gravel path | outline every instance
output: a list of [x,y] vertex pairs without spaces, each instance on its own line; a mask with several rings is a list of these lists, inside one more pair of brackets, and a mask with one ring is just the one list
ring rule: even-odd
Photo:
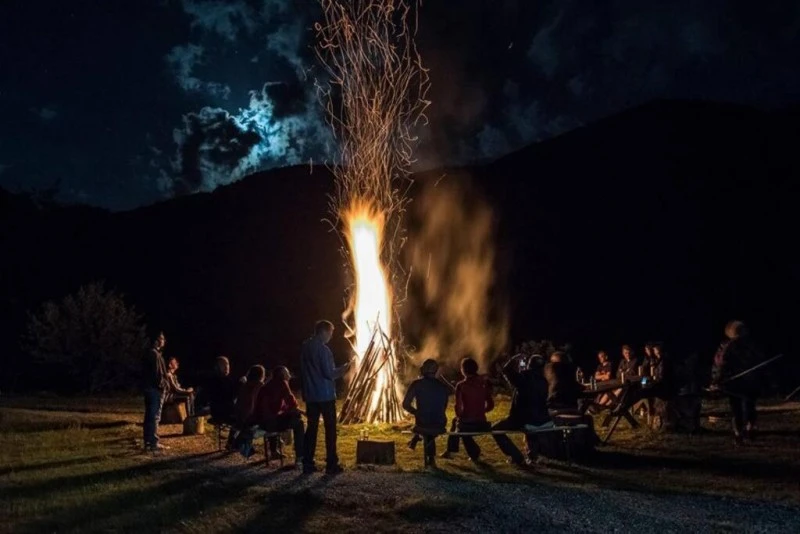
[[350,471],[336,477],[304,476],[292,471],[275,473],[262,482],[263,486],[279,488],[283,491],[308,491],[323,500],[325,505],[339,508],[378,507],[394,504],[409,496],[425,496],[425,503],[433,507],[438,503],[452,506],[453,501],[464,502],[468,513],[455,517],[427,517],[416,531],[435,532],[471,531],[476,532],[655,532],[660,533],[743,532],[800,533],[800,508],[777,504],[695,495],[672,495],[644,494],[624,491],[482,481],[435,475]]

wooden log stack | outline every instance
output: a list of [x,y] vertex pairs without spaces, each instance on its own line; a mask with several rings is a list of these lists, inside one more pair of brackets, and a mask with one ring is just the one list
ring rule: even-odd
[[[387,422],[392,423],[399,421],[404,417],[398,392],[396,355],[391,341],[382,331],[376,321],[368,347],[360,361],[339,415],[339,423],[345,424]],[[375,391],[380,386],[377,400]]]

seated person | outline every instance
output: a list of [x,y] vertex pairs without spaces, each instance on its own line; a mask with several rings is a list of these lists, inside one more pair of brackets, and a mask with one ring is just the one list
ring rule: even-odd
[[595,374],[595,380],[598,382],[608,381],[611,380],[613,374],[612,371],[612,365],[609,359],[608,354],[604,351],[598,351],[598,365]]
[[[509,360],[503,367],[501,371],[514,389],[509,416],[493,425],[492,430],[524,430],[525,425],[541,426],[551,423],[551,419],[547,409],[548,386],[542,372],[544,362],[541,356],[535,355],[525,364],[525,355],[521,354]],[[507,435],[497,434],[493,436],[499,448],[508,458],[510,463],[521,466],[527,463],[525,458]],[[534,440],[532,436],[526,435],[525,440],[528,462],[536,456]]]
[[652,377],[652,370],[655,364],[654,347],[655,343],[649,342],[644,345],[644,351],[645,355],[641,363],[641,372],[638,372],[638,368],[636,374],[642,376]]
[[551,355],[550,362],[545,367],[544,372],[544,376],[548,384],[547,406],[552,411],[578,410],[578,398],[582,387],[577,382],[574,374],[568,363],[564,361],[564,353],[560,351],[556,351]]
[[638,376],[637,360],[634,356],[632,348],[628,345],[622,345],[622,359],[618,367],[617,372],[618,378],[622,379],[623,376],[627,377],[632,376]]
[[[493,390],[491,384],[485,377],[478,374],[479,366],[473,358],[464,358],[461,363],[461,372],[464,379],[457,384],[455,390],[455,430],[459,432],[478,432],[491,430],[491,426],[486,417],[486,413],[490,412],[494,407]],[[471,461],[478,461],[481,451],[473,437],[469,436],[462,436],[464,447]],[[449,458],[451,453],[458,452],[459,436],[449,436],[447,450],[441,457]]]
[[675,393],[674,389],[675,383],[674,377],[672,372],[671,363],[665,353],[663,343],[655,343],[653,346],[653,355],[651,377],[653,384],[651,388],[653,396],[666,400],[671,399]]
[[436,378],[439,368],[437,362],[432,359],[426,359],[421,368],[421,377],[412,382],[407,391],[403,403],[403,409],[415,416],[415,423],[414,432],[423,436],[425,466],[435,467],[435,437],[446,432],[446,410],[450,388]]
[[[279,366],[274,369],[271,379],[265,383],[258,393],[254,418],[266,432],[282,432],[292,429],[295,454],[295,462],[298,466],[302,465],[304,433],[304,425],[296,398],[292,392],[289,383],[291,375],[287,367]],[[269,438],[271,457],[280,457],[277,448],[277,438]]]
[[213,376],[209,379],[199,393],[196,404],[209,412],[213,423],[233,424],[234,406],[237,394],[238,385],[230,376],[230,363],[227,357],[219,355],[216,359]]
[[178,380],[176,373],[179,367],[179,363],[177,357],[171,357],[168,362],[167,378],[168,386],[166,402],[173,403],[185,402],[188,416],[194,416],[194,388],[182,388]]
[[254,417],[257,397],[264,383],[266,374],[265,368],[260,365],[254,365],[249,370],[246,376],[246,380],[240,389],[237,398],[234,413],[234,421],[237,429],[235,445],[245,457],[249,457],[254,453],[252,443],[253,437],[252,428],[256,423]]
[[255,365],[250,368],[238,393],[234,413],[234,419],[237,425],[241,428],[255,424],[254,416],[255,412],[256,402],[259,393],[265,382],[266,374],[265,368],[261,365]]

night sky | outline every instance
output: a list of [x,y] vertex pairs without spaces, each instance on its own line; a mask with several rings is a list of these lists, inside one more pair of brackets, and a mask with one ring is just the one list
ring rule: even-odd
[[[0,186],[14,190],[41,190],[57,186],[60,200],[126,210],[174,195],[212,189],[258,170],[326,160],[333,147],[316,98],[313,21],[318,17],[316,2],[309,0],[58,1],[4,0],[0,6]],[[669,2],[546,0],[425,0],[418,42],[433,83],[429,126],[420,133],[419,168],[491,158],[654,98],[695,98],[735,102],[771,109],[797,104],[800,87],[800,3],[793,1],[758,2],[675,0]]]

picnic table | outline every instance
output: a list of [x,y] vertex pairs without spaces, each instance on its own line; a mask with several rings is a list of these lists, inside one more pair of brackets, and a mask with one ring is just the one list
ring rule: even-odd
[[[579,397],[584,400],[580,408],[583,415],[592,405],[609,411],[601,425],[609,428],[601,444],[606,444],[612,436],[621,420],[625,419],[633,429],[637,429],[640,425],[632,415],[631,410],[635,403],[648,397],[649,385],[642,385],[641,377],[631,376],[622,381],[616,379],[597,383],[594,388],[585,386]],[[604,395],[609,399],[609,404],[600,406],[595,400]]]

